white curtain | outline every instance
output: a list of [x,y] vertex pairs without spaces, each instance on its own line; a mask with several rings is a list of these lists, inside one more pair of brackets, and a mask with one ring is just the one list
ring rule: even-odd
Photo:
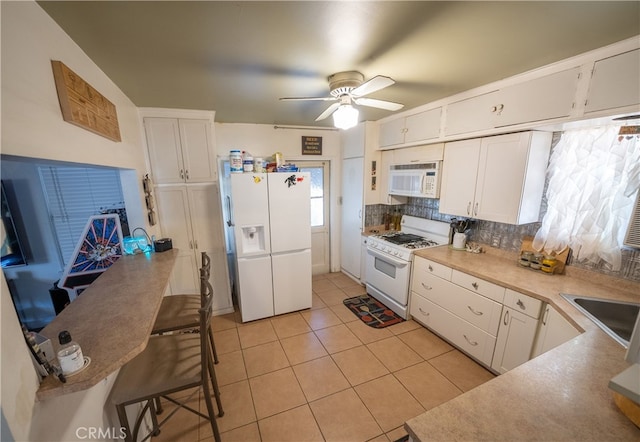
[[548,170],[547,210],[533,243],[534,248],[548,253],[561,251],[568,246],[572,248],[575,259],[579,262],[600,263],[602,259],[608,269],[619,271],[621,266],[621,249],[640,183],[640,137],[636,135],[619,135],[619,125],[589,129],[583,129],[564,132],[552,153]]

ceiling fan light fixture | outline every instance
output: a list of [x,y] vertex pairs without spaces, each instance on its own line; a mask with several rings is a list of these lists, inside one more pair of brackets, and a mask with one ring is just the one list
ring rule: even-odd
[[349,104],[343,104],[333,113],[334,127],[345,130],[353,127],[357,125],[358,121],[359,114],[358,110]]

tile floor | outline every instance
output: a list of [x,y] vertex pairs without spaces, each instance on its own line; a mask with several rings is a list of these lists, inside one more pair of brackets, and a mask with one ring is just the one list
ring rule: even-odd
[[[364,293],[365,289],[342,273],[332,273],[313,277],[313,308],[309,310],[242,324],[237,313],[215,317],[213,321],[214,336],[220,361],[216,368],[225,415],[217,420],[224,441],[394,441],[405,435],[403,422],[491,379],[495,376],[414,321],[408,321],[381,329],[369,328],[341,303],[343,299]],[[213,441],[212,432],[208,421],[184,410],[179,410],[152,441]],[[192,406],[207,410],[197,393],[191,400]]]

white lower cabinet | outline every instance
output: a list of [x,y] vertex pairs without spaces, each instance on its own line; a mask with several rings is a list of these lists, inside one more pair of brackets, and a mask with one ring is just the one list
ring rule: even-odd
[[545,305],[537,335],[535,345],[533,350],[532,357],[536,357],[568,341],[581,334],[576,328],[550,305]]
[[[414,269],[412,277],[412,290],[410,312],[414,319],[431,329],[457,347],[487,367],[491,366],[502,309],[502,304],[486,296],[467,289],[452,281],[454,273],[461,273],[447,267],[417,256],[414,261]],[[504,295],[504,289],[479,279],[468,283],[473,287],[489,287],[489,292],[496,298],[495,291],[501,289]]]
[[[496,337],[488,333],[460,318],[449,311],[443,308],[415,293],[413,293],[411,312],[415,319],[433,330],[461,350],[488,367],[490,367],[495,345]],[[418,312],[414,314],[414,306]],[[426,318],[423,322],[422,318]]]
[[542,302],[539,300],[421,257],[416,256],[413,265],[410,310],[413,319],[432,330],[456,347],[497,373],[503,373],[531,359],[542,306]]
[[542,302],[507,288],[505,296],[505,307],[503,311],[498,332],[495,351],[491,368],[500,373],[504,373],[529,360],[531,356],[538,326],[538,319]]

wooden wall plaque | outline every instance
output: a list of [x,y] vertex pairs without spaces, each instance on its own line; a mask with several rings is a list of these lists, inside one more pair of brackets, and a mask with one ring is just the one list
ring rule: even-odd
[[63,118],[66,121],[112,140],[120,142],[121,138],[115,105],[108,100],[85,81],[60,61],[52,60],[52,65],[55,82]]

